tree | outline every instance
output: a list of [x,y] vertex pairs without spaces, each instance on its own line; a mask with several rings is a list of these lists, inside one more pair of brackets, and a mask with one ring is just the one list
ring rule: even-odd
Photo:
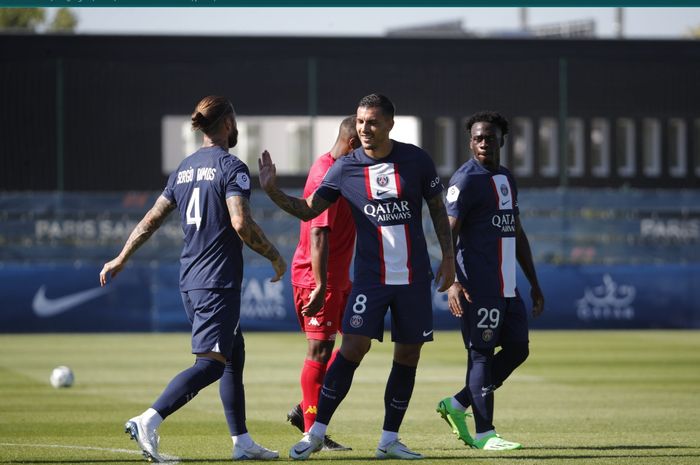
[[48,26],[48,30],[52,32],[73,32],[77,25],[78,21],[75,15],[67,8],[59,8],[56,12],[52,21]]
[[685,35],[687,37],[693,39],[700,39],[700,25],[698,25],[688,29]]
[[11,30],[35,31],[37,27],[43,23],[45,18],[45,9],[41,8],[0,8],[0,29]]
[[74,31],[77,25],[78,21],[77,17],[67,8],[58,8],[53,16],[51,22],[47,21],[47,12],[45,8],[0,8],[0,30],[32,32],[36,32],[47,30],[50,32],[70,32]]

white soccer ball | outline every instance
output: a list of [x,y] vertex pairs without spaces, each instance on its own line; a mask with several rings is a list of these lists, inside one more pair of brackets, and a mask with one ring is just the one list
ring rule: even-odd
[[50,377],[50,381],[51,385],[55,388],[69,387],[73,385],[74,381],[74,376],[73,372],[69,367],[65,366],[59,366],[54,368],[52,372]]

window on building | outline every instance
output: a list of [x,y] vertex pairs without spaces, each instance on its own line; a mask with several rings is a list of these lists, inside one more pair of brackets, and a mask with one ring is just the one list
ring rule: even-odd
[[686,126],[685,121],[679,118],[673,118],[668,121],[668,152],[669,174],[673,177],[685,177],[687,170],[687,159]]
[[584,126],[583,121],[579,118],[569,118],[567,121],[567,152],[568,164],[567,162],[568,175],[574,177],[582,177],[584,173]]
[[432,154],[438,173],[443,176],[448,176],[452,174],[456,168],[457,152],[457,148],[456,125],[454,119],[447,117],[440,117],[435,120],[435,147]]
[[543,118],[539,120],[538,143],[538,149],[539,171],[542,176],[549,177],[553,177],[559,175],[558,150],[558,126],[555,118]]
[[514,118],[510,129],[512,136],[512,145],[511,156],[509,160],[510,166],[516,176],[532,176],[533,172],[534,145],[533,124],[531,118],[517,117]]
[[607,177],[610,173],[610,126],[608,120],[601,118],[592,118],[591,123],[590,134],[591,172],[594,177]]
[[643,139],[642,155],[643,173],[649,177],[658,177],[661,173],[661,124],[659,120],[655,118],[645,118],[642,123]]
[[[238,145],[229,151],[247,164],[252,173],[257,173],[257,160],[264,149],[270,150],[279,175],[305,175],[314,159],[330,150],[334,143],[338,134],[339,125],[345,116],[322,116],[313,118],[306,116],[254,116],[236,115],[239,132]],[[191,154],[201,146],[202,136],[201,131],[191,131],[191,120],[189,115],[167,115],[162,118],[161,128],[162,140],[162,151],[161,164],[163,174],[168,175],[177,168],[182,159]],[[397,116],[390,136],[395,140],[420,145],[420,119],[410,116]]]
[[618,174],[622,177],[633,177],[635,174],[635,125],[633,120],[629,118],[619,118],[616,122],[616,152],[615,154],[617,165]]

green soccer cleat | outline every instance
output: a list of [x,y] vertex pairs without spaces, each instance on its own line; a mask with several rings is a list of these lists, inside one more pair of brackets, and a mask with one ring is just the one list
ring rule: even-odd
[[521,447],[523,446],[519,443],[503,440],[498,434],[494,433],[493,434],[474,442],[474,447],[482,450],[495,451],[514,450],[523,448]]
[[436,410],[451,428],[453,433],[467,446],[471,447],[475,447],[475,443],[474,440],[470,434],[466,422],[466,417],[472,415],[453,408],[451,404],[451,398],[447,397],[438,403]]

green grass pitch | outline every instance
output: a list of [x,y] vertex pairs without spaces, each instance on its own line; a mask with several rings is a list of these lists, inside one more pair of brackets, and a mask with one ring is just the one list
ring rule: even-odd
[[[531,334],[531,357],[496,394],[496,427],[505,438],[524,443],[524,450],[493,453],[465,449],[434,410],[438,400],[459,390],[464,380],[465,352],[457,332],[437,332],[436,341],[424,347],[413,398],[400,433],[405,444],[426,456],[422,463],[446,465],[565,464],[621,465],[700,464],[700,331],[615,331],[581,332],[536,331]],[[174,375],[192,363],[187,334],[71,334],[63,335],[0,335],[0,465],[19,463],[52,464],[111,464],[143,462],[134,444],[123,432],[123,422],[147,408]],[[298,380],[306,343],[299,333],[247,333],[246,383],[248,427],[255,440],[280,451],[282,461],[288,461],[288,450],[301,436],[285,420],[286,411],[300,399]],[[384,385],[390,366],[392,343],[376,343],[356,373],[351,391],[335,415],[328,432],[335,439],[354,448],[351,452],[322,452],[313,455],[309,461],[359,465],[373,458],[382,423]],[[232,446],[218,396],[217,385],[203,390],[195,399],[165,421],[161,428],[161,452],[178,458],[181,463],[229,463]],[[47,381],[52,367],[63,364],[73,367],[77,383],[70,389],[53,389]]]

